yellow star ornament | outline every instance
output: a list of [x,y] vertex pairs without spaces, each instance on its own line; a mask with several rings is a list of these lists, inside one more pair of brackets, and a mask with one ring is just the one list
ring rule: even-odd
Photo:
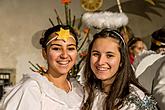
[[58,34],[58,38],[56,39],[61,39],[65,41],[67,41],[70,36],[70,34],[69,29],[64,30],[63,27],[62,29],[61,27],[59,32],[55,32]]

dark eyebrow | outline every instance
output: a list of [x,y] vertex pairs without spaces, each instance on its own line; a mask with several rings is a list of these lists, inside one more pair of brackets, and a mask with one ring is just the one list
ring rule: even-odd
[[56,45],[57,46],[63,46],[59,44],[51,44],[50,46]]
[[[63,46],[60,44],[51,44],[50,46],[56,45],[57,46]],[[67,46],[75,46],[76,48],[76,44],[70,44]]]
[[76,44],[70,44],[67,46],[75,46],[76,48]]
[[90,51],[93,52],[98,52],[100,51],[94,50]]
[[[105,52],[108,54],[113,54],[113,52],[107,51],[109,52]],[[92,52],[95,52],[100,53],[100,52],[96,50],[92,50]]]
[[105,53],[112,54],[113,54],[113,52],[107,52]]

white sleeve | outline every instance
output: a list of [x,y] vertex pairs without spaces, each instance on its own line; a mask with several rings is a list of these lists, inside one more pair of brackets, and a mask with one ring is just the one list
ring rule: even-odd
[[7,95],[4,99],[3,103],[2,107],[3,105],[3,110],[41,110],[41,92],[39,87],[36,81],[29,81],[31,82],[24,83],[19,85],[15,88],[8,94]]
[[165,62],[163,63],[162,64],[160,68],[157,72],[155,77],[153,83],[152,93],[154,97],[155,97],[157,102],[158,102],[158,106],[159,106],[161,110],[165,110]]

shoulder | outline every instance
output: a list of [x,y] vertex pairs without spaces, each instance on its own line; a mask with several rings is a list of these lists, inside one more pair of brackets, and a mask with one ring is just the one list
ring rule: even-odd
[[[79,101],[80,102],[84,102],[85,96],[85,91],[83,87],[77,80],[78,79],[73,78],[69,78],[71,79],[69,80],[71,84],[72,88],[71,92],[69,92],[73,95],[72,96],[73,101],[74,99]],[[73,96],[74,96],[74,97],[73,98]]]
[[124,99],[124,103],[125,107],[129,108],[133,108],[142,110],[146,109],[147,110],[153,109],[151,110],[156,110],[156,105],[157,103],[152,96],[146,95],[142,90],[135,86],[136,85],[131,84],[130,87],[129,95],[125,97],[127,98]]
[[6,92],[4,96],[4,97],[9,96],[15,94],[16,96],[16,94],[20,95],[25,93],[26,92],[36,90],[38,90],[39,92],[40,88],[40,87],[37,81],[32,78],[31,75],[27,75],[23,76],[22,80],[18,83],[15,85],[8,88],[9,87],[5,88],[5,92]]
[[[40,100],[41,94],[41,92],[39,84],[38,85],[37,81],[34,80],[28,76],[27,76],[23,78],[19,83],[12,87],[11,88],[10,90],[6,92],[2,99],[2,103],[3,107],[7,106],[8,107],[12,107],[13,104],[16,106],[14,107],[19,106],[19,102],[20,103],[24,104],[24,102],[30,102],[34,101],[33,98],[33,97],[37,97],[38,100]],[[36,98],[35,99],[36,101]]]
[[72,86],[77,87],[83,88],[82,87],[82,85],[78,82],[79,81],[74,78],[70,78],[69,81],[71,82]]
[[22,79],[16,86],[19,86],[23,88],[24,89],[29,88],[27,89],[32,88],[41,88],[41,85],[44,80],[42,79],[44,79],[43,76],[39,75],[41,74],[36,73],[32,73],[30,74],[24,75]]
[[70,78],[70,82],[71,82],[72,89],[78,93],[84,94],[84,89],[82,85],[74,78]]
[[129,89],[130,94],[133,94],[139,96],[139,98],[143,99],[144,96],[145,98],[145,93],[140,89],[134,85],[132,84],[131,83],[129,87],[130,91]]
[[137,61],[135,59],[134,65],[136,78],[137,77],[139,77],[148,67],[153,66],[156,68],[156,67],[160,67],[157,65],[159,65],[163,62],[165,61],[165,55],[157,54],[149,54],[149,55],[142,58],[141,59],[140,61],[139,62],[140,63],[137,63],[139,58],[140,60],[140,58],[137,57],[137,59],[136,57]]

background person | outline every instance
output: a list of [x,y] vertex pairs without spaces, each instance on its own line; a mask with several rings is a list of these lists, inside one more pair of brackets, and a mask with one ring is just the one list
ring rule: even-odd
[[152,37],[151,47],[149,51],[144,51],[140,56],[135,59],[134,65],[135,69],[136,69],[135,74],[138,79],[138,80],[155,98],[156,99],[161,110],[164,110],[165,108],[165,54],[164,56],[165,50],[165,28],[160,28],[162,29],[156,30],[156,31],[152,33],[151,37]]
[[129,56],[131,64],[133,64],[134,60],[135,57],[139,54],[145,50],[147,50],[146,46],[142,39],[138,37],[132,37],[128,42],[127,46],[128,44]]

